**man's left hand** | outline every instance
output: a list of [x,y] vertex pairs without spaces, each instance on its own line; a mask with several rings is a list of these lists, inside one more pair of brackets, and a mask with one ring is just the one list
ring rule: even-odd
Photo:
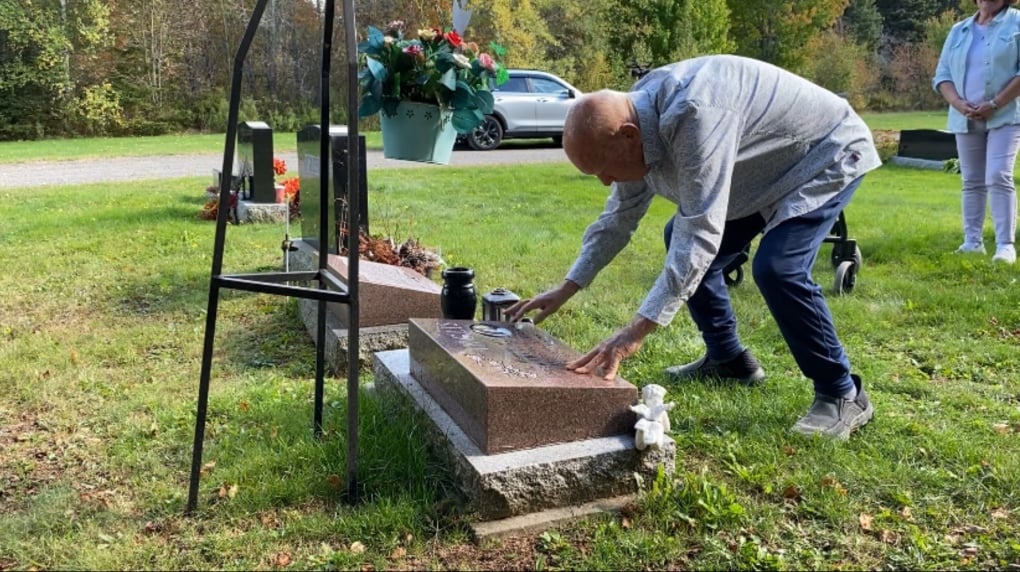
[[567,364],[566,368],[580,374],[591,374],[601,368],[603,378],[608,381],[614,380],[622,360],[636,353],[640,348],[644,338],[657,327],[655,323],[641,316],[637,316],[630,323],[599,344],[597,347],[578,359]]

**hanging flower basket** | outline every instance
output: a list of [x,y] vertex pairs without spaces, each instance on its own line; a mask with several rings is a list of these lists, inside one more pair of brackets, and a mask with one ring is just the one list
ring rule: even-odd
[[369,26],[367,39],[359,44],[361,102],[358,116],[366,117],[379,113],[383,134],[384,154],[387,158],[447,164],[458,133],[467,134],[484,122],[485,116],[493,111],[494,99],[490,89],[506,81],[509,73],[496,60],[506,52],[499,44],[490,44],[488,53],[473,42],[466,42],[456,31],[425,27],[405,38],[403,22],[395,21],[387,26],[385,31]]
[[384,158],[442,164],[448,165],[457,136],[452,120],[452,112],[448,110],[441,110],[439,106],[402,100],[396,107],[396,114],[390,115],[384,112],[379,115],[382,131]]

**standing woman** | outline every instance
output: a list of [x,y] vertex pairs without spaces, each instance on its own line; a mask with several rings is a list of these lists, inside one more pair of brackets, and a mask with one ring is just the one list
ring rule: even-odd
[[1016,0],[975,0],[978,12],[953,26],[943,47],[932,86],[949,102],[948,130],[955,133],[963,184],[962,201],[964,241],[957,251],[985,253],[983,232],[986,204],[990,201],[996,241],[995,261],[1012,264],[1017,260],[1014,245],[1017,216],[1017,200],[1013,176],[1014,164],[1020,142],[1020,62],[1020,11],[1010,7]]

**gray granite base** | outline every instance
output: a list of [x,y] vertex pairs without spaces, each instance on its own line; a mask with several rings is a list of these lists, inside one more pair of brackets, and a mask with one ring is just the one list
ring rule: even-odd
[[[372,356],[375,352],[398,349],[407,347],[408,329],[406,324],[401,324],[360,328],[358,350],[361,367],[367,367],[371,364]],[[347,367],[349,332],[332,312],[326,311],[325,349],[325,362],[329,371],[335,376],[345,376]],[[301,318],[313,342],[317,342],[317,333],[318,301],[299,298],[298,305]]]
[[237,215],[240,222],[245,223],[282,223],[286,222],[289,207],[289,203],[258,203],[240,200],[237,206]]
[[466,511],[483,521],[503,519],[637,493],[636,473],[642,475],[646,481],[654,479],[660,465],[670,475],[675,469],[676,445],[669,437],[661,449],[640,452],[635,449],[632,434],[591,439],[486,456],[418,383],[410,374],[410,361],[407,349],[375,353],[374,364],[375,384],[380,397],[400,404],[409,405],[426,414],[432,422],[429,436],[436,451],[447,458],[467,501]]
[[890,163],[901,166],[920,169],[941,171],[945,171],[945,161],[941,161],[899,156],[894,156],[889,159]]

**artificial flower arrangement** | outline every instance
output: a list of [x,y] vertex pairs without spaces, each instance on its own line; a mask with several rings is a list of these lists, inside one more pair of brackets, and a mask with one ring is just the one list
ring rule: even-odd
[[368,117],[381,111],[388,116],[394,116],[401,100],[435,105],[452,112],[452,124],[458,133],[467,134],[484,121],[484,116],[492,112],[494,101],[490,88],[508,80],[508,72],[497,60],[505,55],[505,49],[494,42],[489,45],[491,53],[483,52],[476,43],[465,41],[455,30],[443,31],[437,28],[419,29],[415,38],[405,38],[403,21],[394,21],[389,24],[384,32],[374,27],[368,27],[368,39],[358,45],[362,68],[358,79],[362,90],[359,116]]

